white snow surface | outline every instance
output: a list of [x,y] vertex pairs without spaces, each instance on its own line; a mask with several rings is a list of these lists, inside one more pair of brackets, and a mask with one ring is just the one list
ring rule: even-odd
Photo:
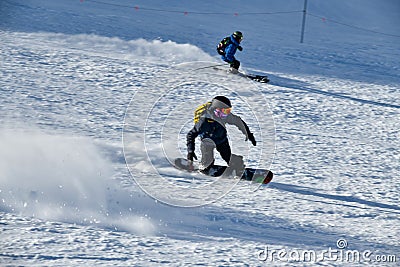
[[[400,153],[400,33],[399,0],[309,1],[304,44],[299,43],[303,4],[301,0],[279,1],[265,0],[233,1],[113,1],[109,0],[89,1],[2,0],[0,4],[0,242],[0,266],[11,266],[337,266],[368,265],[397,266],[400,261]],[[226,94],[232,99],[234,112],[240,115],[255,133],[258,147],[252,147],[236,128],[228,128],[233,152],[244,154],[247,165],[271,169],[275,175],[270,185],[259,187],[248,182],[220,179],[216,182],[204,176],[179,172],[167,161],[176,156],[185,156],[185,134],[190,128],[194,108],[217,94]],[[259,84],[209,68],[193,71],[197,67],[221,64],[214,48],[220,39],[236,30],[244,32],[243,51],[237,53],[243,71],[251,73],[268,73],[270,84]],[[317,258],[302,259],[299,255],[304,252],[316,252]],[[360,252],[360,258],[342,256]]]

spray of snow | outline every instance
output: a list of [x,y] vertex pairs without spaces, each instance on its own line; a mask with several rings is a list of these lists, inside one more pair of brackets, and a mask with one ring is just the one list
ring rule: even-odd
[[94,141],[88,138],[46,134],[37,130],[21,131],[0,130],[0,209],[48,220],[57,220],[74,223],[104,226],[141,234],[151,234],[155,227],[145,218],[134,215],[128,215],[121,218],[117,216],[111,216],[108,205],[110,192],[117,195],[128,193],[121,189],[113,189],[109,180],[113,171],[110,162],[104,157]]
[[213,58],[196,46],[189,44],[180,44],[170,40],[166,41],[156,40],[146,40],[142,38],[127,41],[116,37],[106,37],[95,35],[82,34],[72,35],[57,33],[9,33],[8,35],[13,37],[8,41],[13,42],[16,38],[21,42],[28,42],[33,38],[38,38],[42,41],[36,46],[41,47],[45,46],[57,48],[61,45],[70,49],[83,51],[92,55],[101,55],[110,58],[130,60],[135,62],[140,58],[150,62],[154,61],[160,63],[178,63],[190,61],[213,60]]

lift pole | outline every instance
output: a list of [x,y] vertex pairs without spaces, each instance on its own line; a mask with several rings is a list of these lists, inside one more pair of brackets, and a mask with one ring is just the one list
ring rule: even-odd
[[307,6],[307,0],[304,0],[304,4],[303,15],[302,23],[301,36],[300,43],[303,43],[304,38],[305,24],[306,20]]

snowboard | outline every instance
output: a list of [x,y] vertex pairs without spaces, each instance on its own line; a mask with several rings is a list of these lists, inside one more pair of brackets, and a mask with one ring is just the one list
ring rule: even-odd
[[[273,173],[269,170],[263,169],[245,168],[243,173],[241,177],[242,180],[252,181],[254,183],[267,184],[271,181],[273,177]],[[183,170],[190,172],[199,172],[198,163],[189,161],[187,159],[181,158],[176,158],[174,162],[174,166],[178,169]],[[208,171],[207,173],[202,172],[203,174],[214,177],[218,177],[224,174],[224,172],[227,168],[227,166],[217,165],[213,165]]]
[[248,74],[242,74],[244,75],[248,78],[255,81],[262,83],[268,83],[270,81],[268,77],[269,76],[264,75],[260,75]]
[[260,75],[252,74],[248,74],[241,72],[236,72],[238,73],[231,72],[228,70],[224,70],[220,68],[214,67],[215,70],[224,71],[228,72],[230,74],[236,75],[253,80],[254,81],[262,83],[267,83],[270,81],[267,75]]

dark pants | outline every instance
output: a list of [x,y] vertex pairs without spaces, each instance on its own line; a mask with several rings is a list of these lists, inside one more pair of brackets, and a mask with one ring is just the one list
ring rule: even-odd
[[235,59],[234,61],[230,63],[230,67],[231,67],[238,70],[240,66],[240,61],[239,61]]
[[226,62],[230,63],[230,67],[238,70],[240,66],[240,61],[239,61],[235,59],[231,62],[227,61]]
[[226,142],[225,142],[216,146],[216,149],[220,154],[223,160],[227,162],[227,164],[229,164],[231,157],[231,149],[228,141]]
[[223,159],[227,162],[228,166],[225,171],[223,175],[229,176],[235,173],[235,175],[241,177],[245,167],[242,156],[235,155],[231,153],[231,149],[228,141],[218,145],[216,145],[210,138],[206,138],[202,140],[201,146],[202,156],[201,162],[199,167],[202,172],[208,172],[209,168],[214,164],[214,147],[218,151]]
[[220,154],[223,160],[227,162],[229,164],[231,157],[231,149],[228,141],[225,142],[221,144],[217,145],[210,139],[206,138],[202,140],[200,148],[201,148],[202,156],[200,164],[200,169],[205,169],[207,168],[214,163],[214,149],[216,149]]

